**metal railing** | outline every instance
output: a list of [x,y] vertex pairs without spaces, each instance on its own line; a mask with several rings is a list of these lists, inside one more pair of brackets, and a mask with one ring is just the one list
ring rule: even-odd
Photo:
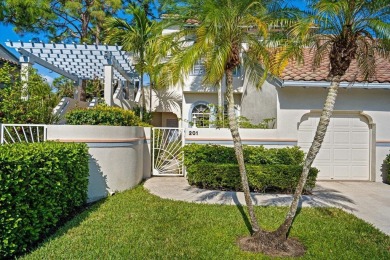
[[178,128],[155,127],[153,130],[152,162],[153,168],[153,175],[166,176],[184,176],[184,154],[182,150],[184,143],[184,129]]
[[39,124],[0,124],[0,144],[5,144],[21,142],[33,143],[38,142],[42,142],[47,140],[47,125]]

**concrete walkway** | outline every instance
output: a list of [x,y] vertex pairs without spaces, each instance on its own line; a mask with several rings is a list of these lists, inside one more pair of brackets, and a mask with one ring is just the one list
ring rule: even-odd
[[[345,211],[353,214],[378,228],[386,234],[390,236],[390,185],[381,183],[365,182],[343,182],[334,181],[330,182],[318,182],[311,196],[306,195],[302,197],[302,202],[301,206],[324,207],[338,207]],[[162,198],[198,203],[238,205],[245,205],[244,197],[242,192],[237,192],[206,190],[193,187],[190,186],[184,177],[154,177],[149,179],[145,182],[144,187],[154,194]],[[287,206],[291,201],[292,195],[264,194],[252,193],[253,202],[257,205],[276,206]]]

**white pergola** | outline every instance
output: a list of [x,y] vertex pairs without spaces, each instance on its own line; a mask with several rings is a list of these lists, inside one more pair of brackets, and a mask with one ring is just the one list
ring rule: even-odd
[[19,41],[17,42],[7,41],[6,44],[9,47],[14,48],[21,54],[20,61],[23,77],[22,81],[27,79],[29,73],[23,73],[27,71],[30,66],[35,63],[72,80],[79,86],[82,80],[89,79],[104,79],[104,97],[107,104],[112,106],[113,102],[113,80],[116,79],[122,83],[126,82],[131,82],[138,79],[138,74],[134,71],[133,58],[130,53],[121,50],[122,46],[77,44],[73,43],[47,43],[23,42]]

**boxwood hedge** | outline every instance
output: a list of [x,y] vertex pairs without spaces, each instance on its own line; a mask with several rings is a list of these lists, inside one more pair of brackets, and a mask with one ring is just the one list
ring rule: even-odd
[[[271,164],[298,165],[302,163],[304,158],[304,152],[297,147],[298,146],[281,148],[272,148],[268,149],[261,146],[244,146],[244,157],[245,163],[258,165],[259,164]],[[218,163],[222,164],[227,163],[237,163],[235,153],[233,148],[219,145],[215,145],[209,144],[205,145],[197,144],[189,144],[183,148],[186,156],[184,163],[188,166],[197,163],[203,162]]]
[[[251,190],[257,192],[274,191],[293,192],[298,183],[299,177],[302,172],[302,166],[298,165],[286,165],[276,164],[274,165],[246,165],[249,186]],[[241,179],[239,173],[238,164],[225,164],[203,163],[194,164],[186,168],[188,180],[190,185],[195,185],[202,188],[224,190],[231,190],[242,191]],[[315,182],[318,171],[316,168],[311,168],[307,182],[305,187],[307,191],[315,187]]]
[[[267,149],[262,146],[244,146],[244,162],[245,160],[250,190],[259,192],[272,191],[292,192],[296,186],[302,170],[302,166],[304,158],[304,153],[297,147],[275,148]],[[237,162],[233,148],[219,145],[211,145],[189,144],[184,147],[184,163],[186,167],[188,181],[192,185],[204,188],[228,190],[241,190],[241,181]],[[305,190],[310,190],[314,188],[316,179],[318,172],[317,168],[311,168]]]
[[46,237],[57,224],[86,202],[88,185],[88,152],[85,144],[58,143],[51,142],[28,144],[22,143],[0,146],[0,228],[1,232],[0,241],[0,258],[6,258],[26,252],[29,248]]
[[103,105],[98,106],[93,108],[78,108],[73,110],[66,114],[67,124],[72,125],[99,125],[122,126],[136,126],[145,125],[145,123],[142,123],[139,117],[135,115],[133,111],[129,110],[125,110],[121,108],[117,107],[111,107]]

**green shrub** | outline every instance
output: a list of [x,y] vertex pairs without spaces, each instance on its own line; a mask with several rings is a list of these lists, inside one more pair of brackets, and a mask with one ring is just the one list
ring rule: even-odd
[[387,183],[389,183],[390,185],[390,155],[389,153],[386,157],[385,161],[384,161],[386,172],[387,170]]
[[31,144],[21,143],[0,146],[0,228],[1,232],[0,243],[0,258],[5,258],[25,252],[32,246],[47,236],[57,224],[86,202],[88,185],[88,152],[85,144],[78,144],[45,142]]
[[[255,192],[278,191],[293,192],[298,182],[303,167],[299,165],[247,165],[246,167],[250,189]],[[191,185],[195,185],[202,188],[225,190],[234,190],[238,191],[242,190],[241,181],[238,165],[236,164],[197,163],[187,167],[187,174],[188,180]],[[311,168],[305,188],[306,191],[313,189],[318,172],[317,168]]]
[[[273,164],[298,165],[302,163],[304,158],[304,153],[298,147],[274,148],[268,149],[261,146],[244,146],[244,157],[245,163],[252,164]],[[233,147],[229,147],[218,145],[213,145],[189,144],[184,147],[185,156],[185,160],[184,162],[186,166],[192,165],[194,163],[206,162],[215,163],[237,163],[235,153]]]
[[69,112],[66,116],[67,124],[72,125],[100,125],[123,126],[137,126],[141,123],[139,117],[135,115],[133,111],[129,110],[125,110],[118,107],[111,107],[103,105],[98,105],[97,107],[88,109],[86,108],[81,108],[75,109]]
[[292,147],[276,148],[272,148],[268,149],[261,146],[245,146],[244,149],[245,162],[251,164],[272,164],[295,165],[299,165],[303,163],[304,156],[304,152],[296,146]]
[[[21,83],[19,73],[15,68],[6,65],[0,69],[0,123],[19,124],[52,124],[58,122],[60,118],[52,113],[54,107],[58,104],[59,100],[57,94],[53,93],[49,84],[32,68],[29,72],[29,80],[25,83]],[[20,97],[29,95],[29,97],[26,101]]]
[[186,166],[190,166],[196,163],[206,162],[213,163],[221,164],[226,163],[237,163],[235,153],[233,148],[219,145],[214,145],[188,144],[183,147],[184,153],[185,154],[184,159],[184,163]]
[[[304,158],[304,152],[297,147],[275,148],[268,149],[261,146],[244,146],[244,158],[251,190],[261,192],[275,190],[286,192],[290,192],[294,190],[302,171],[302,166]],[[237,161],[233,147],[229,147],[217,145],[211,145],[189,144],[184,147],[184,163],[186,167],[188,179],[190,183],[199,187],[216,189],[235,190],[241,190],[241,185]],[[312,168],[306,185],[304,190],[310,190],[314,187],[318,169]]]

